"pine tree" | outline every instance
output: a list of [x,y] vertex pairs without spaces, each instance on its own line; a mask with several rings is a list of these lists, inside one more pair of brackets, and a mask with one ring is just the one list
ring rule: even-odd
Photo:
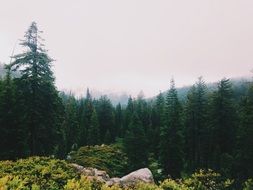
[[89,145],[98,145],[100,142],[100,135],[99,126],[97,114],[95,110],[95,108],[92,113],[91,120],[91,124],[88,130],[88,134],[87,143]]
[[83,110],[81,114],[80,115],[81,119],[80,126],[80,143],[79,141],[80,146],[86,145],[87,143],[88,133],[87,135],[90,125],[91,127],[91,119],[94,109],[94,107],[92,97],[90,93],[89,88],[87,88],[86,97],[83,102],[82,108]]
[[114,112],[113,107],[110,100],[105,96],[102,96],[98,101],[97,108],[97,112],[99,124],[100,130],[101,141],[104,142],[106,133],[108,130],[111,135],[111,141],[110,143],[114,142],[116,137],[115,132],[115,123]]
[[26,50],[25,52],[14,56],[14,60],[11,64],[11,69],[14,71],[18,70],[21,75],[18,81],[18,89],[22,95],[22,98],[25,103],[25,111],[24,115],[25,119],[24,122],[28,129],[30,153],[32,155],[45,155],[54,153],[54,151],[57,145],[56,139],[61,135],[59,132],[59,123],[61,119],[59,112],[59,105],[61,105],[61,101],[54,85],[54,78],[51,69],[51,64],[53,60],[48,56],[46,50],[43,49],[43,44],[39,43],[41,38],[39,35],[40,31],[39,31],[35,22],[33,22],[29,28],[25,35],[25,39],[20,43]]
[[218,85],[218,90],[213,93],[210,105],[210,112],[209,117],[211,134],[210,141],[210,151],[212,154],[210,155],[211,159],[211,168],[221,171],[224,169],[228,171],[222,171],[228,174],[229,173],[228,168],[232,168],[233,151],[234,153],[236,135],[235,134],[236,130],[235,125],[236,127],[236,111],[234,106],[232,86],[229,79],[222,79]]
[[160,162],[164,170],[164,174],[168,174],[172,176],[173,177],[180,177],[180,172],[182,171],[183,165],[183,138],[182,134],[181,113],[181,106],[177,96],[177,92],[175,87],[174,80],[172,80],[170,90],[169,90],[166,98],[165,115],[165,125],[162,127],[160,137]]
[[129,160],[129,164],[130,170],[135,170],[143,167],[147,167],[148,155],[147,144],[147,140],[145,134],[144,129],[138,116],[136,112],[134,112],[128,128],[129,129],[126,134],[124,140],[124,145],[126,154],[127,153]]
[[61,96],[63,100],[65,113],[64,115],[64,119],[63,123],[65,134],[66,151],[67,153],[70,152],[72,147],[75,146],[79,146],[78,141],[79,143],[80,133],[80,128],[79,126],[77,114],[78,106],[77,102],[74,96],[75,95],[70,94],[68,95],[62,94]]
[[115,119],[116,135],[118,137],[123,137],[123,114],[121,105],[120,103],[116,106],[115,111]]
[[251,83],[247,93],[245,97],[243,97],[240,106],[240,121],[239,128],[237,132],[237,137],[238,141],[236,150],[236,172],[234,172],[238,175],[236,177],[243,181],[244,181],[252,176],[253,176],[253,123],[253,84]]
[[134,105],[132,97],[130,96],[128,99],[127,107],[126,108],[124,113],[123,124],[123,129],[122,131],[124,137],[126,133],[126,132],[128,129],[128,127],[132,119],[132,118],[134,111]]
[[206,113],[207,105],[207,97],[206,93],[207,89],[205,84],[201,77],[200,77],[198,82],[191,88],[187,96],[187,99],[185,113],[185,119],[186,141],[186,147],[187,157],[189,161],[188,164],[191,171],[192,172],[198,168],[207,168],[208,152],[207,153],[208,147],[208,135],[209,131],[208,131],[206,119],[207,119],[207,111]]
[[159,152],[160,136],[160,132],[162,125],[163,127],[164,120],[163,122],[164,114],[165,101],[162,93],[160,92],[158,96],[156,98],[154,105],[152,106],[151,117],[151,125],[149,133],[149,143],[151,147],[151,152],[153,152],[156,158],[157,156],[158,158]]
[[14,159],[19,158],[25,156],[25,153],[26,139],[24,135],[25,133],[25,129],[20,126],[18,122],[19,122],[19,113],[17,109],[17,101],[16,88],[13,80],[10,75],[10,71],[8,65],[7,67],[7,72],[5,77],[2,83],[0,97],[0,140],[1,138],[0,148],[1,152],[0,153],[0,159]]

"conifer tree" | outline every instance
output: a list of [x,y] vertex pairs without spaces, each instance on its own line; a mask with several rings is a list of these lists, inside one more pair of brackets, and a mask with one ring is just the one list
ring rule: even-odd
[[92,113],[91,120],[91,125],[89,126],[88,133],[87,144],[90,145],[98,145],[100,143],[100,139],[99,126],[97,114],[95,110],[95,108]]
[[19,158],[25,156],[25,153],[26,139],[24,135],[25,133],[25,129],[20,127],[19,124],[19,113],[16,106],[17,106],[17,101],[16,88],[13,80],[11,77],[10,70],[8,66],[6,66],[7,70],[6,76],[5,77],[2,83],[0,97],[0,137],[1,141],[0,146],[0,159],[14,159]]
[[251,82],[247,93],[245,97],[243,97],[241,102],[240,105],[240,122],[239,127],[237,131],[237,139],[238,141],[236,150],[236,169],[235,173],[238,175],[236,177],[244,181],[252,176],[253,176],[253,83]]
[[128,130],[124,139],[124,145],[126,154],[127,153],[129,160],[129,166],[131,170],[135,170],[147,166],[148,157],[147,144],[147,138],[146,140],[144,129],[138,116],[136,112],[134,112],[128,128],[130,130]]
[[151,123],[152,123],[149,136],[150,141],[151,151],[152,152],[155,154],[155,157],[158,157],[159,153],[160,136],[160,132],[162,125],[163,127],[164,119],[163,121],[164,115],[164,111],[165,101],[162,93],[160,92],[158,96],[156,98],[154,105],[152,106],[151,117]]
[[92,97],[90,93],[89,88],[87,88],[86,97],[83,102],[83,110],[80,116],[81,117],[80,128],[80,143],[79,141],[80,146],[86,145],[87,143],[88,133],[87,135],[90,125],[91,127],[91,119],[94,109],[94,107]]
[[110,100],[105,96],[102,96],[98,101],[97,108],[97,112],[99,124],[100,130],[101,141],[104,142],[106,133],[108,130],[111,135],[111,141],[110,143],[115,141],[115,125],[114,112],[113,107]]
[[183,138],[182,134],[181,113],[181,106],[177,96],[177,92],[175,87],[174,80],[171,80],[171,85],[170,89],[167,94],[166,98],[165,113],[165,125],[162,127],[160,137],[160,162],[164,170],[164,174],[168,174],[172,176],[173,177],[180,177],[180,172],[182,171],[183,163]]
[[[211,167],[216,170],[220,171],[226,168],[232,167],[233,151],[234,153],[236,135],[235,134],[236,130],[235,125],[236,127],[236,111],[234,106],[232,86],[229,79],[222,79],[218,84],[218,90],[213,93],[210,105],[210,113],[209,115],[211,139],[210,140],[210,151],[212,154],[210,155],[211,159]],[[229,172],[228,170],[223,172]]]
[[123,137],[123,114],[121,105],[120,103],[116,106],[115,111],[115,119],[116,135],[118,137]]
[[70,152],[72,147],[75,146],[79,146],[78,141],[79,143],[80,133],[80,129],[77,116],[77,111],[78,107],[77,102],[75,98],[72,94],[68,94],[70,95],[62,95],[62,97],[64,104],[65,111],[64,120],[63,124],[65,132],[65,137],[66,149],[67,153]]
[[51,64],[53,60],[49,57],[46,51],[42,47],[40,34],[37,25],[34,21],[25,34],[25,38],[20,44],[27,50],[23,53],[13,56],[14,60],[11,64],[11,69],[14,71],[18,70],[21,76],[19,77],[18,84],[19,89],[26,106],[24,115],[25,119],[24,122],[28,129],[30,155],[45,155],[54,153],[55,148],[57,144],[56,140],[60,134],[59,131],[59,123],[61,119],[59,113],[59,105],[61,104],[61,100],[59,99],[58,94],[54,85],[54,78],[51,69]]
[[188,166],[192,172],[198,168],[207,168],[208,152],[207,153],[208,147],[208,135],[209,131],[208,131],[206,119],[207,119],[207,97],[206,93],[207,89],[205,84],[201,77],[200,77],[198,81],[190,90],[187,96],[186,106],[185,113],[185,119],[186,141],[186,147],[187,157],[189,161]]

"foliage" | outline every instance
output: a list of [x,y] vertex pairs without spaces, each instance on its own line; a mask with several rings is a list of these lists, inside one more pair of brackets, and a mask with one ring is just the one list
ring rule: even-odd
[[85,167],[91,167],[99,169],[104,170],[111,176],[122,176],[126,173],[127,167],[127,158],[126,156],[118,146],[112,145],[103,145],[99,146],[98,145],[94,146],[85,146],[76,151],[74,151],[69,154],[71,159],[68,161],[76,163]]
[[253,179],[247,179],[249,180],[245,181],[243,188],[243,190],[253,190]]
[[87,177],[81,176],[81,179],[80,180],[74,179],[68,180],[67,184],[64,186],[64,190],[80,190],[78,189],[83,190],[92,190],[92,185],[91,181],[86,178]]
[[34,189],[61,189],[67,182],[67,180],[78,177],[73,168],[69,166],[66,162],[62,160],[54,159],[47,157],[29,157],[31,158],[17,160],[16,162],[10,161],[1,161],[0,164],[0,188],[7,186],[11,189],[27,189],[33,188]]
[[124,139],[124,145],[125,151],[129,159],[129,166],[130,170],[136,170],[140,168],[145,167],[147,164],[148,157],[147,152],[147,142],[144,131],[143,127],[139,118],[135,112],[132,117],[131,121],[129,125],[128,130]]
[[163,173],[167,175],[169,174],[170,175],[174,177],[180,177],[180,173],[182,169],[183,163],[183,141],[182,130],[181,109],[181,105],[179,101],[177,96],[177,92],[175,87],[174,80],[172,80],[170,90],[169,90],[166,98],[166,102],[164,120],[165,120],[164,125],[161,130],[160,137],[161,137],[160,144],[160,161],[163,169]]

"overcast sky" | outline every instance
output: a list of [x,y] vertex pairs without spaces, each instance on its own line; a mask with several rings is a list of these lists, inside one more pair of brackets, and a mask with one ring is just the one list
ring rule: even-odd
[[[234,77],[249,76],[253,65],[253,0],[247,0],[72,0],[0,0],[0,62],[8,62],[14,45],[17,39],[21,39],[32,21],[36,21],[40,29],[44,31],[43,36],[45,43],[50,55],[55,59],[54,68],[56,79],[56,84],[59,89],[84,89],[88,87],[104,91],[111,91],[118,92],[125,91],[135,95],[142,89],[147,97],[169,88],[169,80],[174,77],[177,86],[193,84],[200,75],[208,82],[216,81],[224,77]],[[18,53],[18,47],[15,52]]]

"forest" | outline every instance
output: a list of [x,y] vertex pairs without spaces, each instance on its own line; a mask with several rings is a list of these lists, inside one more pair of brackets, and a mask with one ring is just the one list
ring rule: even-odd
[[162,180],[168,177],[176,179],[188,176],[200,169],[206,170],[211,169],[219,173],[225,178],[233,179],[235,189],[247,180],[253,177],[253,80],[245,80],[237,85],[228,78],[223,78],[210,88],[201,77],[192,85],[184,98],[179,97],[174,80],[168,81],[168,91],[158,94],[155,98],[147,99],[141,94],[136,98],[129,97],[127,105],[118,104],[114,106],[106,95],[98,99],[94,99],[88,88],[84,90],[87,96],[78,98],[73,94],[58,91],[55,85],[55,79],[52,70],[53,59],[47,53],[41,40],[39,31],[34,21],[29,28],[20,44],[24,49],[23,53],[13,55],[10,63],[5,65],[5,74],[0,80],[0,160],[14,160],[36,156],[51,156],[65,160],[71,151],[75,151],[84,146],[104,145],[119,145],[127,156],[127,172],[145,167],[154,168],[158,171],[157,179]]

